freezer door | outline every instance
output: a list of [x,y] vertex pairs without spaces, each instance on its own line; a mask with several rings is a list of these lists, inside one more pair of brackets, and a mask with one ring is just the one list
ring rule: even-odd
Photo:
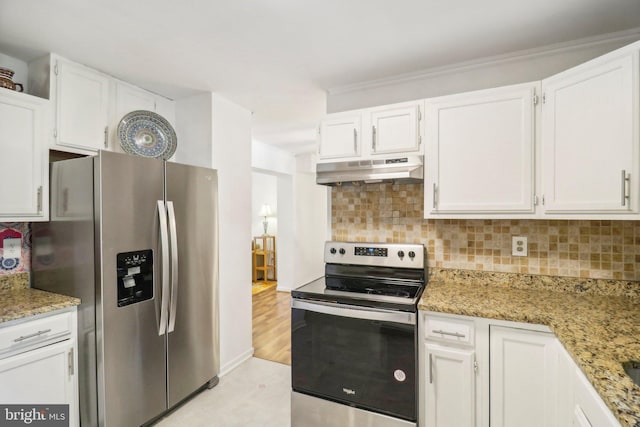
[[[166,408],[166,336],[159,333],[161,290],[161,262],[163,255],[160,249],[158,200],[163,200],[163,161],[109,152],[100,152],[96,165],[96,241],[97,263],[96,294],[97,300],[96,315],[97,329],[99,417],[99,426],[137,426],[161,414]],[[128,291],[136,283],[149,282],[143,266],[136,267],[135,263],[148,262],[150,248],[153,262],[153,294],[151,298],[134,302],[122,298],[123,284]],[[128,268],[125,272],[131,278],[123,279],[123,268]],[[135,254],[143,254],[143,258],[135,258]],[[120,264],[120,275],[117,269]]]
[[169,407],[173,406],[217,376],[219,368],[218,331],[217,250],[217,174],[214,170],[167,162],[166,167],[166,182],[170,229],[172,221],[171,204],[175,213],[175,233],[177,240],[177,259],[173,260],[172,267],[176,269],[171,292],[172,296],[168,331],[168,385]]

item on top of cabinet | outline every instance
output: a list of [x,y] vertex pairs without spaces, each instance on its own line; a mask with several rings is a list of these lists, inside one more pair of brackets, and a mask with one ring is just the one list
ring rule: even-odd
[[121,146],[126,153],[146,157],[168,159],[173,155],[177,147],[177,137],[175,131],[169,122],[163,117],[155,112],[144,110],[136,110],[125,115],[120,121],[117,129],[120,140]]
[[[22,84],[13,82],[12,79],[13,75],[15,74],[14,71],[9,69],[0,67],[0,88],[7,88],[5,89],[15,90],[22,93],[24,89]],[[19,86],[19,90],[17,89]]]

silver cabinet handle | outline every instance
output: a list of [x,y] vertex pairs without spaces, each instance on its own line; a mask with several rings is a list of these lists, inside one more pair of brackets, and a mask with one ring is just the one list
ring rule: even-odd
[[437,184],[434,182],[432,186],[432,200],[433,208],[435,209],[437,206],[437,199],[436,195],[437,191]]
[[169,320],[168,333],[173,332],[175,326],[178,292],[178,246],[177,239],[176,220],[174,206],[172,201],[167,201],[167,208],[169,219],[168,223],[169,225],[170,249],[171,253],[171,288],[170,295],[171,301],[170,305]]
[[161,241],[162,261],[161,267],[162,269],[162,287],[160,319],[160,323],[158,332],[159,336],[164,335],[166,331],[169,300],[169,247],[167,225],[167,212],[163,201],[158,199],[157,206]]
[[353,131],[353,140],[354,154],[358,152],[357,145],[357,129],[354,128]]
[[630,177],[627,175],[626,170],[622,170],[621,173],[621,206],[626,206],[626,202],[629,200],[629,196],[627,192],[627,184],[630,180]]
[[455,332],[448,332],[440,330],[433,330],[432,332],[436,334],[446,335],[448,336],[452,336],[460,338],[465,338],[466,336],[466,335]]
[[15,342],[20,342],[28,339],[37,337],[46,333],[51,332],[51,329],[47,329],[45,330],[41,330],[37,332],[27,335],[21,336],[13,340]]
[[42,193],[43,189],[42,186],[38,186],[37,191],[37,211],[39,214],[42,210]]
[[376,152],[376,127],[374,126],[372,126],[372,151]]
[[107,149],[108,147],[108,126],[105,126],[104,131],[104,148]]
[[429,356],[429,382],[430,384],[433,383],[433,362],[432,353],[430,353]]

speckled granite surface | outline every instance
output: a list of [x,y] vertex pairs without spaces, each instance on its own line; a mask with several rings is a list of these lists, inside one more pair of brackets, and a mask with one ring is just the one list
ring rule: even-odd
[[634,384],[624,371],[620,362],[640,359],[640,283],[603,280],[591,280],[502,273],[488,273],[460,270],[433,270],[429,284],[419,304],[419,309],[433,311],[545,325],[549,326],[624,427],[640,427],[640,387]]
[[29,273],[19,273],[19,274],[0,276],[0,323],[18,319],[34,315],[45,313],[59,309],[79,305],[80,299],[29,288]]

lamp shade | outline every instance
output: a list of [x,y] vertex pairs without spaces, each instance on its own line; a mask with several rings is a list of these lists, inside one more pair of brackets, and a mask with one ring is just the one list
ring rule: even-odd
[[268,217],[272,215],[272,211],[270,205],[266,204],[263,204],[260,210],[259,215],[261,217]]

